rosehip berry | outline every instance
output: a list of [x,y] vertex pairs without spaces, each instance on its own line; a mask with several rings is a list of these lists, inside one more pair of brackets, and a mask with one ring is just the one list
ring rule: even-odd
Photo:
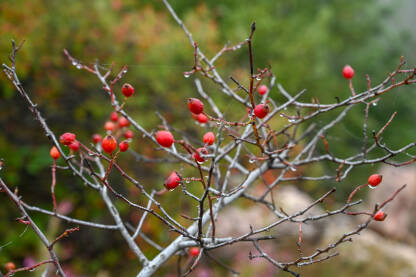
[[215,141],[215,136],[213,132],[206,132],[208,133],[204,134],[203,138],[203,142],[208,145],[212,145]]
[[110,120],[114,122],[117,122],[118,118],[118,116],[117,112],[112,112],[110,115]]
[[255,116],[262,119],[263,118],[267,115],[269,111],[269,107],[265,104],[259,104],[255,106],[254,111]]
[[368,179],[368,183],[371,187],[375,187],[379,185],[381,183],[382,179],[382,175],[376,174],[371,175]]
[[127,127],[131,124],[130,123],[127,118],[123,117],[121,117],[118,121],[118,125],[120,128]]
[[197,161],[201,163],[205,162],[205,158],[202,157],[202,155],[204,155],[208,154],[208,152],[206,148],[202,147],[203,148],[198,148],[193,154],[193,158]]
[[114,123],[110,121],[107,121],[104,125],[104,129],[107,131],[113,131],[115,128],[116,127]]
[[267,93],[268,91],[268,87],[265,85],[261,85],[258,89],[258,93],[261,95],[263,95]]
[[69,147],[71,150],[75,152],[79,150],[80,146],[80,145],[79,141],[76,140],[70,144]]
[[158,131],[156,134],[156,139],[159,144],[164,147],[171,147],[174,141],[174,136],[168,131]]
[[342,75],[343,73],[344,78],[349,79],[353,78],[354,74],[354,70],[353,69],[350,65],[346,65],[346,67],[345,65],[342,71]]
[[164,186],[167,188],[165,189],[171,190],[177,187],[181,182],[181,178],[177,172],[175,171],[173,171],[168,177],[165,181]]
[[134,135],[133,131],[129,130],[126,130],[124,134],[124,137],[127,139],[131,139],[135,136]]
[[94,134],[92,137],[93,142],[96,144],[102,140],[102,139],[101,135],[97,134]]
[[189,250],[189,254],[194,257],[198,257],[199,253],[200,253],[200,249],[197,247],[191,247]]
[[373,220],[380,221],[384,221],[387,216],[387,214],[386,214],[381,210],[379,211],[375,214],[373,218],[375,219]]
[[127,83],[126,83],[124,84],[123,84],[122,88],[122,92],[125,97],[129,97],[133,95],[135,91],[134,88],[134,87]]
[[59,140],[60,142],[61,143],[68,146],[70,144],[74,141],[76,137],[75,134],[67,132],[68,133],[65,133],[61,135]]
[[4,266],[7,271],[11,271],[16,269],[16,267],[14,263],[12,262],[7,262]]
[[116,149],[117,147],[117,143],[116,139],[112,136],[111,135],[107,135],[102,141],[102,148],[105,152],[109,154],[113,153]]
[[60,153],[56,147],[54,145],[50,150],[50,156],[55,160],[56,160],[60,157]]
[[119,148],[121,152],[123,152],[127,151],[127,150],[129,147],[129,143],[126,141],[121,141],[123,142],[119,143]]
[[193,118],[198,121],[198,122],[202,124],[207,122],[208,120],[207,116],[205,114],[201,113],[197,115],[192,113]]
[[188,107],[191,112],[198,115],[199,114],[203,112],[204,105],[199,99],[195,98],[189,98],[188,101]]

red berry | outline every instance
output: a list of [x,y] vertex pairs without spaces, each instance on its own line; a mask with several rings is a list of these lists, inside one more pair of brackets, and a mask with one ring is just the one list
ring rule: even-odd
[[195,98],[189,98],[188,101],[188,107],[191,112],[198,115],[199,114],[203,112],[204,105],[199,99]]
[[171,147],[174,141],[174,136],[168,131],[158,131],[156,134],[156,139],[159,144],[164,147]]
[[131,139],[135,136],[134,135],[133,131],[129,130],[126,130],[124,134],[124,137],[127,139]]
[[382,175],[376,174],[371,175],[368,179],[368,184],[373,187],[375,187],[379,185],[381,183],[382,179]]
[[121,152],[123,152],[127,151],[128,147],[129,147],[129,143],[128,142],[124,140],[124,142],[123,140],[120,144],[119,142],[119,148]]
[[349,79],[353,78],[354,74],[354,70],[353,69],[350,65],[346,65],[346,67],[345,65],[342,71],[344,78]]
[[199,255],[200,251],[201,250],[197,247],[191,247],[189,250],[189,254],[194,257],[197,257]]
[[79,150],[80,146],[80,145],[79,141],[76,140],[70,144],[69,147],[69,148],[75,152]]
[[258,93],[261,95],[263,95],[267,93],[268,91],[268,87],[265,85],[261,85],[258,89]]
[[173,171],[168,177],[165,181],[164,186],[167,188],[165,189],[171,190],[175,188],[179,185],[181,181],[181,177],[179,175],[176,171]]
[[265,104],[259,104],[255,106],[254,111],[255,116],[257,116],[259,118],[263,118],[267,115],[269,111],[269,107]]
[[112,112],[110,115],[110,120],[114,122],[117,122],[118,118],[118,116],[117,112]]
[[96,144],[102,140],[102,139],[101,135],[97,134],[94,134],[92,137],[93,142]]
[[205,161],[205,158],[201,156],[204,155],[208,154],[208,152],[206,148],[202,147],[203,148],[198,148],[193,154],[193,158],[197,161],[201,163]]
[[115,128],[116,127],[114,123],[110,121],[107,121],[104,126],[104,129],[108,131],[113,131]]
[[125,97],[129,97],[133,95],[135,91],[134,88],[134,87],[127,83],[125,83],[122,87],[122,92]]
[[387,214],[386,214],[381,210],[379,211],[375,214],[373,218],[375,219],[373,220],[380,221],[384,221],[387,216]]
[[118,125],[120,128],[127,127],[131,124],[130,123],[127,118],[123,117],[121,117],[118,121]]
[[206,132],[208,133],[204,134],[203,138],[203,142],[206,144],[211,145],[215,142],[215,136],[213,132]]
[[75,134],[67,132],[68,133],[65,133],[61,135],[59,140],[60,142],[61,143],[68,146],[70,144],[74,141],[76,137]]
[[13,262],[9,262],[4,265],[4,266],[7,271],[11,271],[16,269],[16,267],[14,263]]
[[102,148],[105,152],[109,154],[113,153],[116,149],[117,147],[117,143],[116,139],[112,136],[111,135],[107,135],[102,141]]
[[202,124],[207,122],[208,120],[207,116],[205,114],[201,113],[197,115],[196,114],[197,120],[198,122]]
[[60,157],[60,153],[56,147],[54,145],[50,150],[50,156],[55,160],[56,160]]

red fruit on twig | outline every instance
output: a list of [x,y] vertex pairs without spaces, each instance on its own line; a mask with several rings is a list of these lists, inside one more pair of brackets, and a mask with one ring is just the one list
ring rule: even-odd
[[189,98],[188,101],[188,107],[191,112],[197,115],[203,112],[204,105],[199,99],[195,98]]
[[134,87],[127,83],[126,83],[124,84],[123,84],[122,88],[122,92],[125,97],[129,97],[133,95],[135,91],[134,88]]
[[203,138],[203,142],[208,145],[212,145],[215,141],[215,136],[213,132],[206,132],[208,133],[204,134]]
[[76,140],[72,142],[69,146],[70,149],[75,152],[79,150],[80,146],[80,145],[79,141]]
[[258,89],[258,93],[261,95],[263,95],[267,93],[268,91],[268,87],[265,85],[261,85]]
[[349,80],[349,79],[353,78],[353,77],[355,73],[353,69],[350,65],[346,65],[346,67],[345,65],[342,71],[342,73],[344,77],[345,78]]
[[120,119],[119,117],[118,124],[118,125],[120,128],[127,127],[131,124],[130,123],[127,118],[123,117],[121,117]]
[[116,150],[117,146],[117,142],[115,138],[113,136],[109,135],[102,140],[102,148],[106,153],[110,154],[114,152]]
[[127,139],[131,139],[135,136],[134,135],[133,131],[129,130],[126,130],[124,134],[124,137]]
[[168,177],[165,181],[164,186],[167,188],[165,189],[171,190],[177,187],[181,182],[181,178],[177,172],[175,171],[173,171]]
[[189,254],[193,257],[198,257],[199,253],[200,253],[200,249],[197,247],[191,247],[189,250]]
[[264,104],[259,104],[255,106],[254,111],[255,116],[262,119],[263,118],[268,114],[269,110],[269,109],[268,105]]
[[116,124],[111,121],[107,121],[104,125],[104,129],[107,131],[112,131],[114,130],[116,126],[114,125]]
[[159,144],[164,147],[171,147],[174,141],[174,136],[168,131],[158,131],[156,134],[156,139]]
[[204,155],[208,154],[208,152],[206,148],[202,147],[200,148],[198,148],[193,154],[193,158],[197,161],[201,163],[205,162],[205,158],[201,156]]
[[6,270],[9,271],[15,270],[16,268],[15,264],[12,262],[7,262],[4,267],[5,267]]
[[123,152],[127,151],[129,147],[129,143],[126,141],[121,141],[123,142],[119,143],[119,148],[121,152]]
[[62,134],[59,139],[60,143],[61,143],[68,146],[70,144],[74,141],[75,141],[76,136],[75,135],[75,134],[67,132],[67,133]]
[[101,135],[97,134],[94,134],[92,137],[93,142],[96,144],[102,140],[102,139]]
[[56,147],[54,145],[50,150],[50,156],[55,160],[56,160],[60,157],[60,153]]
[[118,116],[117,112],[112,112],[110,115],[110,120],[114,122],[117,122],[118,118]]
[[387,214],[386,214],[381,210],[379,211],[375,214],[373,218],[375,219],[373,220],[380,221],[384,221],[387,216]]
[[368,183],[371,187],[375,187],[379,185],[381,183],[382,179],[382,175],[376,174],[371,175],[368,179]]

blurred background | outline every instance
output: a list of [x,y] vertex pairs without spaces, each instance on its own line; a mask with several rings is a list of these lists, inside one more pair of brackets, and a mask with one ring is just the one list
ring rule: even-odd
[[[191,70],[193,63],[193,49],[184,34],[159,0],[91,0],[87,1],[15,0],[1,0],[0,5],[0,62],[6,62],[11,48],[10,39],[27,40],[18,55],[17,66],[19,77],[55,133],[74,132],[79,140],[88,145],[94,132],[104,134],[103,125],[111,112],[111,106],[97,78],[88,72],[76,69],[63,55],[63,48],[85,64],[93,64],[97,59],[102,68],[108,68],[114,61],[116,71],[128,64],[128,72],[123,80],[132,84],[137,91],[126,106],[127,111],[148,130],[155,130],[162,123],[154,111],[160,111],[172,126],[184,133],[198,137],[207,129],[197,125],[189,115],[183,99],[197,94],[192,78],[184,78],[183,72]],[[357,92],[366,89],[365,74],[369,74],[374,85],[380,82],[399,64],[402,54],[412,68],[416,63],[415,46],[416,2],[411,0],[381,1],[349,1],[345,0],[293,1],[246,0],[196,1],[177,0],[170,3],[183,20],[206,55],[212,57],[228,42],[234,44],[244,40],[248,36],[250,24],[256,20],[257,26],[253,42],[255,67],[263,68],[270,65],[280,84],[292,95],[307,88],[303,101],[317,97],[321,103],[335,102],[335,96],[342,99],[350,95],[347,83],[340,72],[347,63],[355,69],[354,86]],[[0,74],[0,155],[5,164],[0,174],[10,187],[17,188],[28,203],[51,209],[50,190],[50,143],[5,76]],[[393,214],[382,224],[386,226],[367,231],[356,244],[340,247],[341,257],[299,270],[307,276],[415,276],[416,270],[411,261],[416,260],[415,241],[416,225],[410,213],[415,204],[411,196],[400,202],[396,212],[407,217],[396,223]],[[138,264],[119,235],[109,232],[82,227],[80,231],[59,243],[58,252],[69,276],[133,276],[138,270]],[[384,138],[394,150],[415,140],[416,99],[414,88],[406,87],[392,91],[381,98],[377,106],[371,107],[368,125],[369,133],[382,127],[393,112],[399,112],[384,134]],[[14,220],[20,215],[4,195],[0,195],[0,266],[11,260],[19,267],[43,259],[45,254],[35,234]],[[104,204],[95,192],[86,188],[68,172],[58,170],[57,196],[63,211],[77,218],[112,224],[111,220],[103,211]],[[366,181],[369,173],[377,170],[376,166],[363,166],[353,170],[345,181],[338,184],[331,182],[299,182],[282,187],[282,206],[311,201],[335,185],[338,191],[323,209],[337,207],[355,186]],[[340,124],[329,133],[327,138],[335,154],[346,158],[361,150],[364,106],[359,106]],[[245,276],[285,276],[263,260],[248,261],[249,244],[226,248],[216,256]],[[119,161],[127,170],[149,188],[161,188],[167,172],[181,167],[176,163],[152,164],[136,161],[136,156],[127,154]],[[216,64],[217,70],[226,78],[231,75],[246,85],[249,73],[247,48],[243,47],[238,51],[226,53]],[[337,226],[356,226],[356,222],[342,220],[334,224],[329,222],[311,228],[307,233],[310,252],[338,233]],[[287,236],[287,240],[278,241],[267,248],[272,255],[288,259],[296,255],[296,226],[276,233]],[[164,246],[175,236],[157,221],[152,219],[143,226],[145,233]],[[408,196],[416,195],[415,168],[409,167],[395,171],[387,167],[382,169],[393,183],[403,176],[410,186]],[[160,201],[174,214],[191,209],[189,202],[178,189]],[[214,85],[202,79],[204,87],[227,113],[243,116],[245,112],[229,102]],[[32,212],[33,217],[52,239],[70,225]],[[229,276],[226,270],[205,258],[192,276]],[[165,157],[137,133],[131,146],[134,151],[152,158]],[[231,218],[248,213],[255,218],[265,210],[247,209],[247,202],[242,200],[225,213]],[[115,173],[113,177],[118,189],[136,201],[142,200],[138,192],[124,183],[122,178]],[[124,218],[136,224],[142,215],[117,202]],[[309,174],[334,173],[334,166],[324,164],[303,170]],[[159,271],[157,276],[174,276],[177,259],[172,259]],[[277,102],[285,101],[276,88],[272,88],[270,95]],[[376,202],[375,193],[363,191],[358,195]],[[235,231],[225,220],[223,233],[235,233],[248,226]],[[151,256],[158,254],[154,248],[142,243],[145,251]],[[317,125],[322,125],[334,114],[318,118]],[[20,273],[19,276],[36,276],[41,270],[30,273]],[[267,177],[271,180],[279,172],[268,172]],[[285,198],[294,200],[285,204]]]

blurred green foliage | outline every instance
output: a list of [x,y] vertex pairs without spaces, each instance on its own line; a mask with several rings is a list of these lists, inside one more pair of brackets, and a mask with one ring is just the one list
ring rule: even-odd
[[[156,129],[161,122],[154,113],[157,109],[177,129],[200,137],[203,129],[196,126],[184,106],[184,99],[190,95],[198,95],[192,81],[183,77],[183,72],[191,69],[193,62],[193,50],[183,32],[171,18],[160,1],[135,1],[131,0],[47,1],[3,0],[0,4],[0,57],[4,63],[10,50],[10,40],[27,40],[18,55],[17,66],[20,78],[56,134],[68,131],[75,132],[81,141],[88,144],[93,133],[103,133],[102,126],[111,112],[111,106],[96,77],[73,67],[63,54],[65,48],[83,63],[93,64],[97,58],[102,68],[108,68],[114,61],[117,71],[125,64],[129,66],[129,72],[123,80],[135,86],[137,92],[125,108],[148,130]],[[228,40],[233,44],[244,40],[248,35],[250,23],[256,20],[257,28],[254,38],[254,56],[256,67],[263,68],[270,65],[278,80],[292,95],[304,88],[309,89],[303,100],[318,97],[321,103],[333,102],[335,97],[343,98],[350,94],[347,84],[340,73],[344,64],[351,64],[355,69],[354,87],[359,91],[366,88],[365,74],[370,74],[374,85],[378,83],[398,64],[400,56],[410,54],[409,43],[415,39],[403,28],[398,30],[391,27],[392,17],[402,1],[384,5],[377,1],[324,1],[277,1],[261,0],[191,1],[179,0],[171,3],[189,28],[202,50],[209,56],[214,55]],[[26,201],[50,209],[50,159],[48,155],[50,143],[6,78],[0,75],[0,157],[5,158],[5,166],[0,175],[13,187],[18,187]],[[93,276],[100,269],[130,277],[131,269],[138,266],[120,238],[109,232],[92,230],[73,235],[68,241],[61,244],[62,253],[70,253],[62,260],[74,271]],[[397,147],[410,141],[415,133],[411,123],[416,117],[416,98],[410,96],[410,89],[401,89],[385,95],[376,108],[372,106],[369,121],[369,131],[380,128],[393,111],[400,110],[393,125],[385,132],[385,140]],[[13,243],[0,249],[0,265],[11,259],[20,264],[28,253],[39,258],[42,249],[30,230],[18,237],[22,228],[14,219],[19,215],[9,202],[3,200],[0,205],[0,244]],[[101,222],[113,223],[102,211],[104,206],[95,193],[88,190],[69,174],[58,169],[57,197],[73,201],[72,216]],[[348,156],[361,149],[364,105],[353,111],[348,119],[328,134],[331,149],[339,156]],[[124,156],[120,163],[127,171],[149,187],[160,187],[167,172],[177,168],[177,164],[160,165],[135,163]],[[247,85],[248,67],[247,51],[244,46],[240,51],[227,53],[215,66],[226,77],[232,75]],[[178,189],[161,200],[173,214],[194,208]],[[158,221],[151,219],[143,228],[150,236],[165,245],[172,237]],[[355,170],[345,182],[341,183],[337,197],[342,200],[353,184],[362,182],[371,166]],[[244,112],[233,106],[210,82],[202,81],[207,90],[228,113],[243,116]],[[155,157],[164,157],[140,137],[136,137],[133,147],[138,152]],[[333,184],[299,183],[303,189],[316,194],[324,191]],[[140,202],[141,196],[127,185],[123,186],[123,179],[115,173],[113,177],[120,185],[119,189]],[[315,174],[335,172],[329,164],[304,170]],[[117,204],[134,224],[141,215],[134,212],[129,213],[122,203]],[[34,213],[35,218],[45,228],[51,224],[51,219]],[[274,87],[270,95],[278,102],[285,101]],[[317,118],[318,127],[335,114],[330,114]],[[156,254],[149,246],[145,252]],[[58,229],[65,229],[62,222]],[[168,266],[161,271],[169,272]],[[178,219],[186,225],[186,220]]]

